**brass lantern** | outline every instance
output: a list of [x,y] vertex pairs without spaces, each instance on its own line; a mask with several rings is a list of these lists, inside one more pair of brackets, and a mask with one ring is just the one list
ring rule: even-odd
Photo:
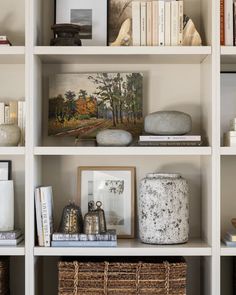
[[82,233],[83,231],[83,221],[80,207],[75,205],[74,203],[70,203],[70,204],[66,206],[63,210],[62,216],[60,224],[60,228],[59,230],[61,233],[72,234]]

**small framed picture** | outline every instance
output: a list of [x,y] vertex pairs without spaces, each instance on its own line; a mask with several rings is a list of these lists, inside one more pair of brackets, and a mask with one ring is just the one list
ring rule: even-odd
[[7,160],[1,160],[0,163],[0,181],[12,180],[11,179],[11,161]]
[[92,201],[96,202],[101,201],[103,205],[102,207],[105,212],[106,221],[108,229],[115,229],[119,238],[134,238],[135,232],[135,167],[102,167],[78,167],[78,203],[80,204],[83,216],[88,212],[88,202]]
[[76,24],[80,26],[80,31],[79,35],[83,46],[107,46],[107,0],[101,0],[97,1],[91,0],[56,0],[55,7],[55,20],[56,24],[69,23]]

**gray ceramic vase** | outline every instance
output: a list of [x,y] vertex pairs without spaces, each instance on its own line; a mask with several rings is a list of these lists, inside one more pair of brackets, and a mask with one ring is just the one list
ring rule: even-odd
[[18,146],[20,139],[21,135],[21,131],[19,127],[17,125],[13,124],[1,124],[0,127],[0,146]]
[[138,210],[139,210],[139,232],[141,241],[145,243],[154,244],[178,244],[187,242],[189,233],[189,190],[187,181],[178,174],[166,174],[152,173],[154,174],[149,174],[140,182],[140,190]]

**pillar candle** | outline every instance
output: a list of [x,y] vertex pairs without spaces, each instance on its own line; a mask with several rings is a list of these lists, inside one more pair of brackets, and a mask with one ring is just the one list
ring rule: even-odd
[[14,192],[13,181],[11,180],[9,181],[0,181],[0,231],[9,231],[14,229]]

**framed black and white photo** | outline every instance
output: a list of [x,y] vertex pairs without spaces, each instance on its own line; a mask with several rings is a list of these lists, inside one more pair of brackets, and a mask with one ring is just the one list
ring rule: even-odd
[[7,160],[1,160],[0,163],[0,181],[4,181],[11,180],[11,161]]
[[79,35],[82,42],[82,46],[107,46],[107,0],[101,0],[97,1],[91,0],[55,0],[55,7],[56,5],[55,14],[55,20],[56,24],[69,23],[76,24],[80,26],[80,31]]
[[82,213],[84,216],[88,211],[88,202],[92,201],[96,202],[101,201],[103,205],[102,207],[105,213],[106,221],[108,229],[115,229],[119,238],[134,238],[135,214],[135,168],[133,167],[102,167],[78,167],[78,202],[81,207]]

